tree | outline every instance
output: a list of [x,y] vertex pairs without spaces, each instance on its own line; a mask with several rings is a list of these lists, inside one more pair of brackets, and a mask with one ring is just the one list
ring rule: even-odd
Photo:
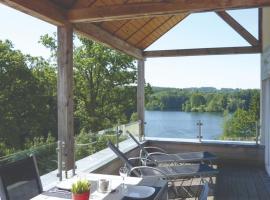
[[195,108],[205,104],[206,102],[206,101],[203,95],[198,93],[193,93],[191,96],[190,100],[191,104],[191,107]]
[[[78,134],[81,130],[95,132],[102,129],[107,128],[119,123],[124,123],[128,122],[131,116],[136,110],[136,88],[135,86],[137,78],[137,73],[135,64],[133,58],[106,47],[90,40],[79,38],[80,44],[78,47],[74,47],[74,104],[75,130]],[[41,37],[41,42],[52,51],[52,56],[56,55],[55,40],[46,35]]]
[[224,125],[224,129],[223,138],[249,138],[254,137],[256,134],[256,119],[255,121],[251,113],[251,112],[243,110],[244,109],[238,109],[232,116],[231,118],[227,118],[225,121]]
[[[23,55],[20,51],[14,50],[10,41],[0,41],[0,120],[0,135],[1,141],[4,141],[7,146],[17,149],[23,147],[23,144],[27,138],[33,138],[37,136],[43,136],[47,137],[48,133],[53,131],[48,124],[55,118],[49,118],[52,116],[51,103],[47,96],[46,88],[32,72],[33,67],[47,65],[45,61],[41,59]],[[47,83],[48,86],[51,83]]]
[[74,59],[75,99],[75,116],[80,119],[80,124],[84,127],[86,131],[95,131],[106,128],[118,123],[126,123],[136,108],[136,88],[130,85],[136,83],[136,68],[132,58],[123,54],[92,41],[80,38],[82,45],[74,50]]

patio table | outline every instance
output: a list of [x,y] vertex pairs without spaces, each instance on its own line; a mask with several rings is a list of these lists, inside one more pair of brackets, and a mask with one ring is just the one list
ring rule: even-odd
[[[123,191],[123,184],[122,186],[123,181],[122,177],[113,175],[108,175],[89,173],[80,174],[76,177],[70,178],[72,179],[65,180],[67,184],[71,184],[79,178],[86,179],[91,181],[91,191],[90,200],[131,200],[132,198],[127,197]],[[126,177],[125,180],[126,187],[130,187],[132,191],[132,186],[149,186],[154,188],[155,190],[154,194],[147,198],[141,198],[144,200],[167,200],[168,196],[167,181],[154,177],[139,178],[135,177]],[[58,189],[59,188],[55,187],[31,199],[34,200],[60,200],[71,199],[71,193],[70,191]],[[97,191],[98,180],[103,178],[111,180],[111,187],[112,191],[108,193],[102,193]]]

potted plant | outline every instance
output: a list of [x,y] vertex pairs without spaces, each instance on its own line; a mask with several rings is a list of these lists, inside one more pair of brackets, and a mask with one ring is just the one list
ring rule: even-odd
[[72,199],[75,200],[89,200],[90,194],[90,189],[91,183],[87,180],[78,180],[78,181],[72,184],[71,193],[72,191]]

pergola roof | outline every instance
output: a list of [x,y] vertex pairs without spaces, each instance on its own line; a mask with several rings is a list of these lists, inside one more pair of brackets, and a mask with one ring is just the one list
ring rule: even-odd
[[180,0],[22,0],[0,0],[2,3],[56,25],[60,25],[72,23],[75,31],[89,38],[96,40],[121,51],[140,59],[144,57],[143,51],[191,13],[197,12],[214,11],[221,11],[227,9],[234,9],[270,6],[270,0]]

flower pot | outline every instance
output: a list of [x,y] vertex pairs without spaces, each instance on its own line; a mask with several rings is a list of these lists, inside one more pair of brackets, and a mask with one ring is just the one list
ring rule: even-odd
[[91,191],[80,194],[73,194],[72,192],[72,199],[75,200],[89,200],[90,194],[90,192]]

